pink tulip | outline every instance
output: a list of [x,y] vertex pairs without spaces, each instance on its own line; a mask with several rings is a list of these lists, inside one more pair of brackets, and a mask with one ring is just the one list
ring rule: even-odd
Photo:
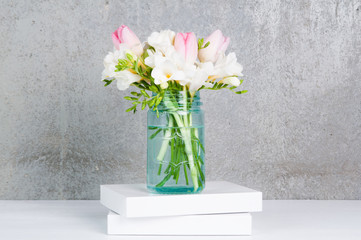
[[198,50],[198,46],[197,39],[194,33],[190,32],[191,33],[177,33],[175,37],[174,44],[174,46],[177,52],[183,57],[186,62],[186,63],[193,64],[197,58]]
[[122,25],[112,34],[112,38],[115,48],[119,50],[119,46],[120,44],[124,44],[135,54],[139,56],[143,53],[143,49],[140,41],[136,35],[126,26]]
[[219,56],[226,51],[230,41],[230,37],[224,37],[221,31],[220,30],[216,30],[204,40],[204,42],[203,47],[207,42],[211,43],[205,48],[199,50],[198,57],[201,62],[216,62]]

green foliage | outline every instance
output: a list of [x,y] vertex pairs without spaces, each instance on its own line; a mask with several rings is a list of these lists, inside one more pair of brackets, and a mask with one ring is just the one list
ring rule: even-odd
[[202,38],[198,39],[198,50],[203,49],[209,46],[210,42],[208,41],[203,47],[204,40],[205,39]]
[[198,49],[201,49],[203,44],[204,40],[205,39],[201,38],[199,39],[198,40]]
[[[247,92],[249,91],[247,90],[237,91],[233,90],[237,88],[236,86],[230,86],[227,84],[220,83],[218,82],[214,82],[212,87],[202,87],[201,89],[215,90],[228,89],[235,93],[236,94],[243,94]],[[242,79],[238,80],[240,81],[240,86],[243,82],[243,80]],[[236,75],[235,77],[237,77]]]
[[145,97],[148,98],[151,96],[147,95],[149,94],[145,92],[147,91],[141,90],[141,94]]
[[248,92],[248,90],[244,90],[235,92],[237,94],[242,94]]
[[209,40],[204,46],[204,47],[201,48],[205,48],[209,46],[210,44]]
[[158,129],[157,131],[150,136],[150,139],[153,139],[158,133],[162,131],[162,129]]
[[157,112],[157,116],[159,116],[158,107],[158,106],[161,102],[164,96],[164,91],[160,91],[157,95],[151,97],[144,89],[141,89],[140,92],[130,92],[132,93],[130,94],[134,96],[125,96],[124,99],[130,101],[131,101],[133,106],[127,109],[126,111],[128,112],[132,111],[135,113],[137,110],[137,108],[140,104],[141,110],[144,110],[148,105],[149,109],[152,109]]
[[124,59],[119,59],[118,61],[118,65],[116,65],[116,69],[115,72],[117,72],[125,70],[130,68],[130,64],[129,61],[128,61]]
[[108,86],[110,84],[114,81],[114,79],[108,80],[109,79],[105,79],[101,81],[105,82],[104,86]]

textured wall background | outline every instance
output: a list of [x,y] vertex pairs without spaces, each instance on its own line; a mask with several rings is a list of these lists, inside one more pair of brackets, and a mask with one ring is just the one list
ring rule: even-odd
[[231,38],[230,51],[235,51],[244,67],[245,79],[244,88],[250,91],[244,95],[233,95],[227,92],[202,92],[206,117],[207,175],[209,180],[222,179],[231,181],[264,191],[265,199],[361,199],[361,1],[282,1],[278,0],[250,1],[140,1],[74,1],[1,1],[0,12],[0,199],[97,199],[99,195],[99,184],[145,182],[146,160],[146,111],[135,115],[124,113],[129,104],[122,99],[126,92],[119,92],[115,86],[105,89],[100,81],[103,57],[113,48],[110,34],[121,24],[129,25],[143,42],[152,31],[170,28],[175,31],[194,31],[201,38],[218,28]]

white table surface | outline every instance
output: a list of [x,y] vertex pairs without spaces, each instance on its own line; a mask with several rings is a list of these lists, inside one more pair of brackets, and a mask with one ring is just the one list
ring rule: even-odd
[[207,237],[182,237],[168,236],[162,237],[156,236],[150,237],[138,236],[107,236],[106,231],[106,217],[108,210],[97,201],[0,201],[0,240],[37,240],[50,239],[54,240],[63,239],[69,240],[73,239],[79,240],[83,239],[90,240],[126,240],[158,240],[167,239],[178,240],[182,239],[209,240],[216,239],[229,240],[233,239],[256,240],[284,240],[288,239],[293,240],[301,239],[306,240],[331,240],[335,239],[346,240],[361,240],[361,201],[317,201],[285,200],[281,201],[264,201],[264,208],[262,213],[253,213],[253,236]]

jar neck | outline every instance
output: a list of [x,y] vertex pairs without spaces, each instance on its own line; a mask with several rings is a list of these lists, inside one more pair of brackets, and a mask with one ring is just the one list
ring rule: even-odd
[[[185,109],[190,110],[199,110],[202,104],[200,100],[200,94],[198,90],[194,95],[190,95],[189,91],[165,91],[164,96],[161,102],[158,106],[159,111],[160,110],[168,110],[172,111],[185,110]],[[153,97],[157,94],[153,93]]]

